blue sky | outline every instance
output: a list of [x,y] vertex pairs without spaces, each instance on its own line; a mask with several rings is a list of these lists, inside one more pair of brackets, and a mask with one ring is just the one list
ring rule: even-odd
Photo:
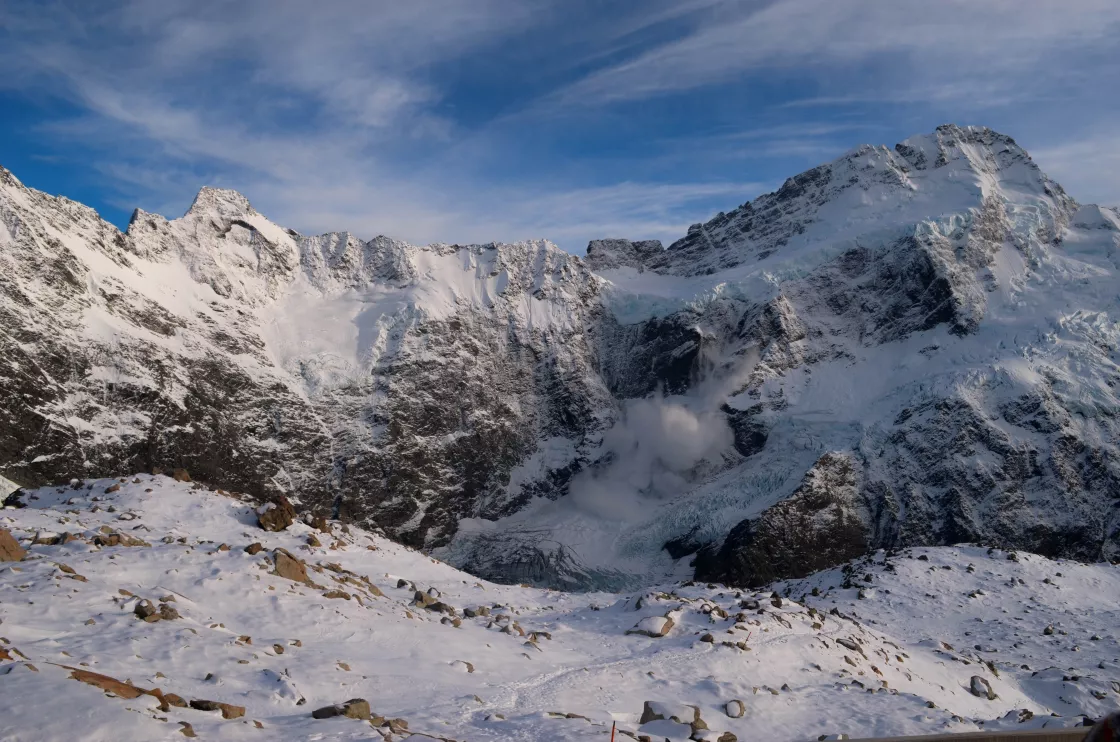
[[784,179],[861,143],[891,144],[945,122],[988,125],[1014,137],[1079,201],[1120,204],[1120,6],[1117,0],[657,0],[610,2],[599,0],[317,0],[135,0],[5,0],[0,12],[0,162],[30,186],[80,200],[123,227],[134,207],[177,217],[203,184],[236,188],[275,221],[307,233],[348,229],[364,239],[382,233],[416,242],[470,242],[545,237],[578,254],[596,236],[675,239],[691,224],[779,186]]

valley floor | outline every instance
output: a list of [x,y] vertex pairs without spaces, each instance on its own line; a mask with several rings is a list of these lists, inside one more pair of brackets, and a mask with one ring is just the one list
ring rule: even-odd
[[[632,594],[571,594],[487,583],[386,539],[334,523],[320,530],[298,521],[281,533],[264,532],[250,503],[162,476],[141,475],[125,480],[93,480],[30,492],[29,507],[0,511],[0,529],[8,529],[29,552],[22,562],[0,562],[0,740],[173,740],[191,734],[205,740],[606,740],[617,722],[619,738],[817,740],[822,734],[860,737],[1076,725],[1120,708],[1120,565],[1087,565],[972,547],[914,548],[755,592],[685,583]],[[374,719],[312,718],[312,711],[357,698],[367,699]],[[228,704],[224,712],[176,706],[177,698]],[[146,599],[163,619],[142,621],[136,607]],[[648,710],[704,725],[641,718]],[[639,624],[662,638],[626,632]],[[160,693],[142,694],[100,676]]]

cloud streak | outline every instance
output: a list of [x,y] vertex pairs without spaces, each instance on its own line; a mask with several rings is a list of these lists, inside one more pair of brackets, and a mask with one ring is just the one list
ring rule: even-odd
[[[946,0],[935,5],[919,0],[874,0],[858,3],[839,3],[828,0],[786,0],[738,7],[715,15],[695,32],[586,77],[557,94],[555,100],[569,104],[640,99],[724,82],[749,72],[757,74],[800,65],[813,69],[822,77],[836,75],[835,65],[861,65],[877,57],[901,67],[894,75],[882,75],[893,82],[917,75],[918,91],[937,79],[969,80],[1010,73],[1035,75],[1038,62],[1061,50],[1112,44],[1120,22],[1120,6],[1110,0],[1079,0],[1071,6],[1040,0]],[[946,93],[946,85],[933,85]]]

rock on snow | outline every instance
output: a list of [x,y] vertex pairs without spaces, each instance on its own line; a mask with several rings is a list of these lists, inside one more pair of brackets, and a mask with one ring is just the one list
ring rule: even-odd
[[[306,739],[584,740],[605,735],[615,722],[623,733],[653,732],[670,738],[791,740],[1072,726],[1120,709],[1120,568],[970,547],[932,547],[869,556],[801,579],[774,583],[756,591],[685,582],[632,594],[576,594],[490,583],[353,525],[297,518],[283,532],[261,530],[254,503],[162,476],[141,475],[120,480],[89,480],[27,492],[25,509],[0,509],[0,523],[27,552],[23,559],[0,564],[0,739],[22,740],[98,740],[176,739],[182,728],[210,740]],[[663,627],[666,614],[674,616],[673,631],[655,640],[627,633],[635,625]],[[292,580],[276,572],[284,559],[302,565],[306,579]],[[124,527],[142,546],[97,537]],[[37,533],[64,529],[72,538],[33,543]],[[439,612],[416,605],[417,592],[443,604]],[[175,613],[151,623],[157,604]],[[319,548],[306,544],[311,532],[324,536]],[[329,598],[343,589],[351,600]],[[50,698],[50,713],[35,713]]]

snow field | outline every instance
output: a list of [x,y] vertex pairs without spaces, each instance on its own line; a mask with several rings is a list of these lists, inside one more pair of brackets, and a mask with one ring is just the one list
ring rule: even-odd
[[[969,547],[928,548],[884,555],[758,591],[679,582],[631,594],[575,594],[487,583],[376,535],[330,522],[327,533],[300,521],[278,534],[261,530],[251,505],[233,496],[158,475],[37,489],[25,508],[3,510],[0,521],[29,551],[24,561],[0,563],[0,736],[6,740],[69,740],[80,726],[84,740],[178,739],[184,721],[202,739],[332,739],[573,740],[603,738],[615,721],[623,735],[657,734],[656,739],[717,738],[729,731],[739,739],[812,740],[825,733],[862,737],[991,729],[1071,726],[1120,708],[1120,568],[1105,564],[1085,565]],[[125,699],[72,679],[68,667],[91,671],[143,688],[245,707],[241,718],[174,706],[163,712],[152,695]],[[355,698],[367,699],[375,716],[407,721],[407,730],[350,718],[312,719],[311,711]],[[667,720],[640,722],[646,703],[696,706],[708,731]],[[309,585],[273,574],[278,547],[306,563]],[[181,617],[149,623],[135,616],[137,602],[167,599]],[[987,680],[997,697],[991,701],[968,691],[974,675]],[[626,633],[637,626],[663,628],[667,617],[673,624],[663,638]],[[744,707],[740,719],[727,716],[727,704],[738,699]],[[139,539],[150,546],[95,546]],[[416,605],[418,590],[437,609]],[[77,538],[67,543],[49,543],[65,532]]]

